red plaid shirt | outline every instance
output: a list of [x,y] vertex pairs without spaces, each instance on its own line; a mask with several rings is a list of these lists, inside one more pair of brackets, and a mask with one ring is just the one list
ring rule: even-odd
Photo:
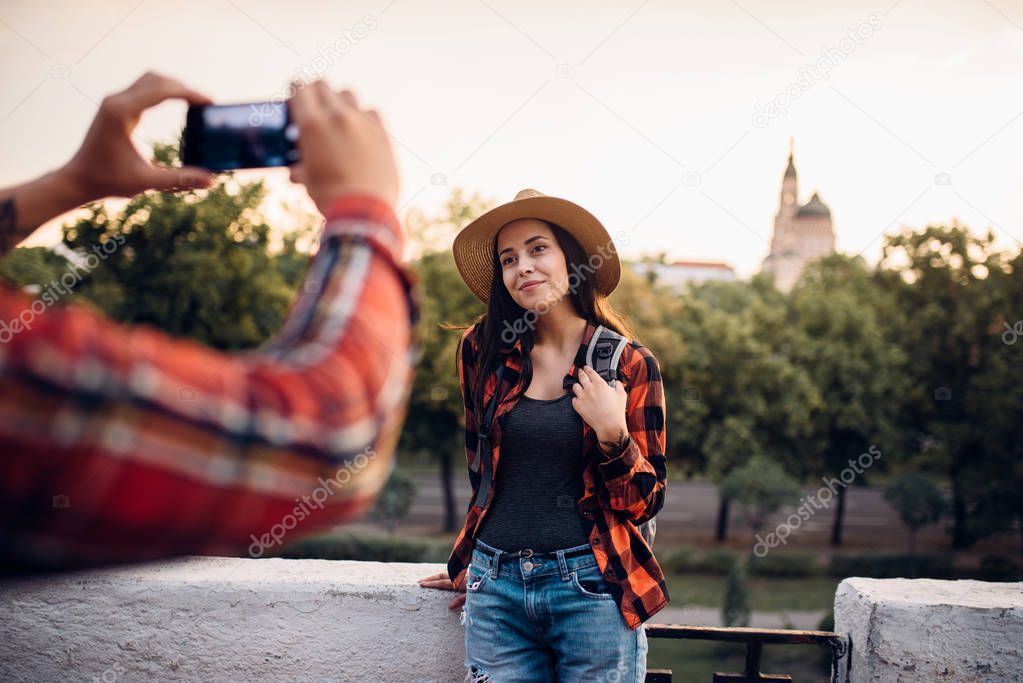
[[[666,490],[665,425],[665,405],[659,365],[650,350],[632,340],[624,348],[616,375],[628,390],[626,418],[631,440],[621,453],[605,454],[598,444],[594,430],[583,422],[583,450],[588,462],[583,471],[584,494],[575,504],[582,517],[593,522],[589,535],[592,551],[626,622],[634,630],[669,603],[670,597],[660,566],[636,526],[654,516],[663,505]],[[482,418],[467,399],[476,386],[474,372],[479,351],[478,324],[464,332],[460,345],[458,368],[465,407],[465,447],[474,502],[484,469],[474,465],[478,428]],[[500,455],[501,417],[514,408],[525,389],[522,374],[522,344],[520,338],[513,348],[500,351],[499,361],[505,364],[499,402],[490,432],[492,473],[496,473]],[[495,495],[493,477],[482,509],[471,503],[463,526],[446,566],[457,590],[464,589],[476,533]],[[589,323],[569,374],[575,377],[585,362],[587,346],[597,327]],[[484,407],[496,390],[496,372],[486,380]]]
[[412,338],[420,307],[415,276],[402,259],[404,235],[390,207],[372,197],[349,194],[332,205],[308,276],[277,335],[257,351],[228,354],[142,326],[121,326],[81,305],[52,306],[6,289],[0,291],[0,560],[7,570],[70,567],[192,553],[258,556],[303,533],[356,518],[371,506],[392,468],[394,448],[404,419],[418,347]]

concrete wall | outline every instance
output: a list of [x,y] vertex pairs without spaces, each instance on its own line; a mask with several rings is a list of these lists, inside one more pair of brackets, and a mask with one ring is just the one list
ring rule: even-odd
[[[397,681],[462,681],[464,650],[460,612],[446,609],[455,593],[419,588],[416,579],[445,570],[442,564],[226,558],[190,558],[138,566],[0,583],[0,682],[65,680],[104,681],[222,680]],[[836,630],[851,634],[853,683],[1023,681],[1023,583],[852,578],[842,582],[835,597]]]
[[835,631],[850,633],[852,641],[851,682],[858,683],[943,682],[999,682],[1023,681],[1023,583],[998,583],[964,580],[960,581],[850,578],[839,584],[835,600]]
[[442,564],[425,564],[273,559],[189,558],[182,560],[0,584],[0,681],[160,681],[165,680],[446,681],[460,681],[464,676],[464,644],[459,610],[449,611],[446,606],[456,593],[418,587],[416,579],[445,570]]

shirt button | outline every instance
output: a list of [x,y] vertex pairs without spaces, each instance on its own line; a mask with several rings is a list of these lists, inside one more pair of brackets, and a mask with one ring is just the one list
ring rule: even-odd
[[592,542],[594,546],[595,545],[599,545],[600,543],[600,539],[598,538],[594,538]]
[[604,575],[606,578],[611,579],[615,578],[615,574],[613,570],[609,568],[605,570]]
[[596,492],[596,488],[594,487],[589,487],[588,491],[591,493],[592,493]]
[[534,568],[534,564],[530,561],[528,561],[528,560],[524,562],[523,567],[527,572],[530,571]]

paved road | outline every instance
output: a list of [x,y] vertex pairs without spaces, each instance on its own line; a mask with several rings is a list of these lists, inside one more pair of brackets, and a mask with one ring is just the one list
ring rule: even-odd
[[[687,481],[670,481],[664,507],[658,516],[657,537],[659,541],[704,543],[712,541],[718,505],[717,489],[712,483]],[[884,500],[880,489],[872,487],[852,487],[847,496],[843,547],[898,551],[907,548],[908,537],[894,509]],[[409,515],[398,527],[401,536],[436,535],[442,532],[443,512],[439,474],[428,472],[414,474],[418,492]],[[808,549],[827,549],[835,503],[833,499],[829,506],[816,509],[807,504],[814,514],[807,520],[794,518],[787,546]],[[945,548],[948,540],[941,525],[933,525],[922,530],[918,538],[919,548]],[[456,498],[456,516],[459,523],[463,520],[470,493],[467,477],[460,472],[455,478]],[[740,511],[733,506],[729,539],[738,542],[749,536]],[[774,530],[794,512],[790,507],[769,518],[766,529]],[[805,488],[803,495],[817,494],[823,482],[818,486]],[[357,526],[372,527],[372,523],[363,523]]]

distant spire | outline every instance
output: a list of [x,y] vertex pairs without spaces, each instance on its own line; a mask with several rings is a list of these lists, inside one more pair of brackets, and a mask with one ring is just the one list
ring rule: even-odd
[[789,154],[787,167],[784,175],[785,179],[790,177],[795,178],[797,174],[794,164],[794,138],[790,137]]

